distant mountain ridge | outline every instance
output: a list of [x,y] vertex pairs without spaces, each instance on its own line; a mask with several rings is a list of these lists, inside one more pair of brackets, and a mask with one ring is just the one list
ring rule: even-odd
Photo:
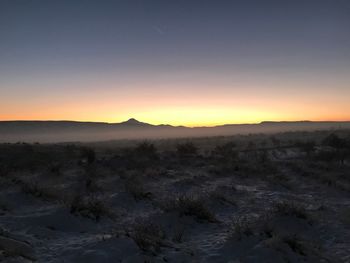
[[139,121],[133,118],[126,121],[118,123],[94,122],[64,121],[0,121],[0,142],[16,142],[20,141],[31,142],[55,142],[78,141],[99,141],[104,140],[127,139],[167,138],[182,137],[219,136],[239,134],[260,133],[268,133],[290,131],[303,131],[331,129],[350,129],[350,121],[337,122],[327,121],[320,121],[316,122],[310,121],[280,121],[282,122],[266,121],[255,124],[227,124],[210,127],[196,127],[192,128],[183,126],[174,126],[166,124],[155,125]]

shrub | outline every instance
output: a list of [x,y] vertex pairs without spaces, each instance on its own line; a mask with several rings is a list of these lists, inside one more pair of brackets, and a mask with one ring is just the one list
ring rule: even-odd
[[142,182],[141,184],[140,180],[132,179],[128,179],[125,183],[126,190],[132,195],[135,200],[138,200],[147,199],[151,197],[151,192],[147,192],[144,188]]
[[157,156],[157,150],[153,143],[152,143],[145,141],[139,144],[135,147],[134,152],[136,155],[145,156],[149,158],[156,158]]
[[230,142],[225,144],[217,146],[216,146],[212,153],[214,153],[212,154],[221,158],[232,160],[236,159],[238,157],[238,153],[236,149],[237,145],[233,142]]
[[90,148],[83,148],[81,151],[81,157],[86,160],[87,163],[90,164],[94,163],[96,159],[96,155],[94,149]]
[[29,181],[31,182],[20,182],[22,192],[32,195],[32,196],[40,198],[46,200],[51,200],[56,199],[58,198],[57,194],[54,193],[50,190],[39,185],[38,182],[34,181]]
[[291,236],[286,236],[282,238],[282,241],[288,245],[295,253],[305,256],[306,255],[305,251],[306,249],[304,245],[300,239],[295,235]]
[[5,213],[12,211],[11,210],[6,203],[4,203],[0,201],[0,215],[4,215],[2,214]]
[[301,205],[293,202],[283,201],[285,202],[279,202],[274,205],[274,207],[273,211],[278,214],[280,215],[287,216],[292,216],[303,219],[308,219],[308,215],[305,208]]
[[101,217],[105,215],[108,216],[112,216],[112,214],[109,209],[105,204],[105,203],[100,200],[96,198],[91,196],[87,198],[84,198],[80,195],[76,195],[73,199],[70,204],[70,213],[75,214],[79,214],[82,216],[92,219],[96,221],[99,221]]
[[227,143],[222,145],[216,146],[212,152],[212,156],[214,160],[215,166],[214,170],[218,175],[230,173],[239,170],[239,154],[236,148],[236,144],[232,142]]
[[174,232],[173,241],[177,243],[181,243],[183,241],[183,237],[185,232],[185,228],[183,224],[176,226],[174,230]]
[[323,145],[329,146],[336,149],[340,149],[341,148],[346,147],[346,140],[339,137],[336,134],[332,133],[323,140]]
[[178,144],[176,147],[177,149],[177,153],[178,155],[183,157],[196,155],[198,151],[197,147],[191,142],[187,142],[187,143]]
[[315,151],[315,147],[316,145],[314,141],[312,141],[308,140],[310,141],[301,142],[297,142],[296,145],[302,152],[306,153],[306,155],[309,155]]
[[153,223],[147,222],[140,222],[134,225],[132,233],[130,235],[131,237],[135,242],[138,246],[138,247],[144,251],[149,251],[155,253],[159,252],[165,238],[165,234],[163,230],[160,225],[157,225]]
[[197,218],[199,220],[204,220],[210,222],[218,222],[218,221],[213,213],[209,211],[209,210],[204,204],[202,200],[192,197],[185,196],[178,198],[175,202],[175,208],[179,211],[180,215],[184,215],[193,216]]
[[51,174],[58,176],[61,174],[62,170],[62,165],[59,163],[53,163],[51,164],[50,164],[48,169]]
[[279,147],[281,145],[281,141],[276,137],[275,136],[271,136],[270,139],[272,143],[275,147]]
[[85,187],[88,192],[96,192],[100,190],[100,188],[97,182],[97,175],[96,166],[92,164],[91,164],[84,167],[84,173]]
[[156,163],[159,158],[156,147],[152,143],[146,142],[142,142],[132,149],[126,149],[124,152],[124,156],[126,161],[125,164],[127,168],[138,169],[145,169],[152,166]]
[[231,233],[232,237],[236,238],[239,240],[240,240],[245,236],[249,236],[253,235],[253,230],[251,224],[251,222],[249,222],[248,218],[244,216],[240,216],[242,217],[238,217],[234,218],[232,224],[231,229]]
[[271,164],[271,159],[270,161],[269,155],[267,150],[262,150],[257,152],[257,159],[259,163],[264,164]]

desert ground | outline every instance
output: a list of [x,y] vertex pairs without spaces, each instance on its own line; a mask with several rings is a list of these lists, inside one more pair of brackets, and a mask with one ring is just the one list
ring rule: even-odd
[[326,131],[277,133],[272,135],[259,134],[218,137],[152,140],[147,141],[129,140],[89,143],[29,144],[20,142],[0,144],[0,262],[9,262],[181,262],[350,262],[350,130],[328,130]]

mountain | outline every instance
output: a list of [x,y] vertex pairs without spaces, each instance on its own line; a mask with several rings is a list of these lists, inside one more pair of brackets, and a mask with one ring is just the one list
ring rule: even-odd
[[350,130],[350,122],[317,122],[307,121],[285,122],[274,122],[268,121],[255,124],[228,124],[211,127],[201,127],[191,128],[183,126],[159,125],[154,125],[138,121],[132,118],[124,122],[118,123],[90,122],[62,121],[0,121],[0,142],[16,142],[20,141],[27,142],[56,142],[79,141],[96,141],[122,139],[172,138],[179,137],[221,136],[239,134],[262,133],[269,133],[291,131],[305,131],[346,128]]
[[141,126],[145,127],[146,126],[154,126],[152,125],[147,123],[141,122],[133,118],[130,118],[130,119],[124,122],[118,123],[114,125],[118,125],[131,126],[137,127],[138,125],[139,127]]

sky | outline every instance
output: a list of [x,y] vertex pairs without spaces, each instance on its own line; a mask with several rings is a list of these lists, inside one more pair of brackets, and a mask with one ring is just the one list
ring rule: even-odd
[[133,118],[154,124],[165,124],[196,126],[208,126],[229,123],[254,123],[263,121],[328,120],[350,120],[350,1],[342,0],[152,0],[0,0],[0,120],[64,120],[118,122]]

